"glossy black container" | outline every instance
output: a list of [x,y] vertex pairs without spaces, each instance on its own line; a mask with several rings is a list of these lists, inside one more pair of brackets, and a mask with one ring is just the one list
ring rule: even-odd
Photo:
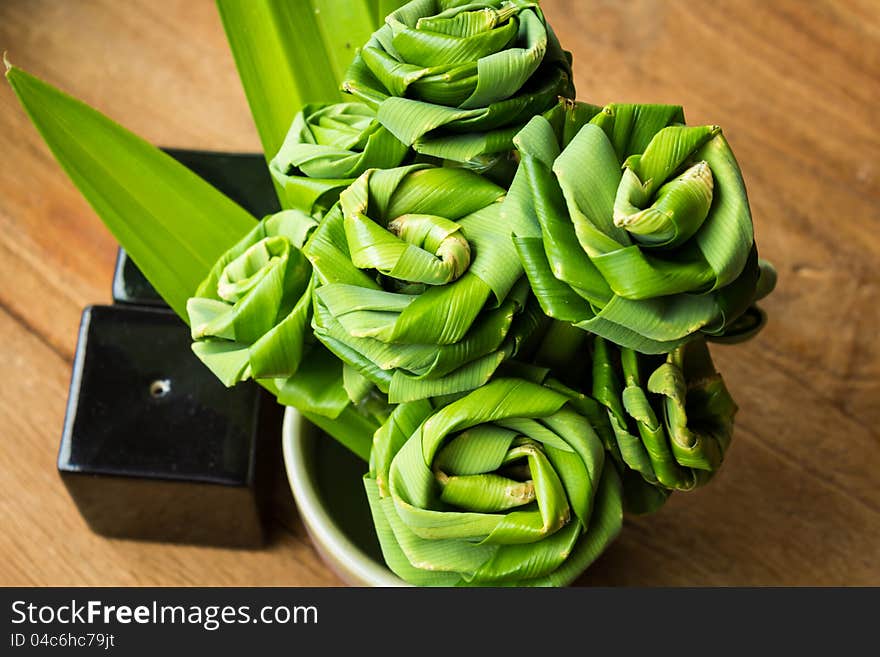
[[271,482],[272,462],[276,464],[280,422],[276,403],[256,385],[241,385],[227,390],[191,353],[188,331],[178,317],[168,310],[127,306],[91,306],[84,310],[57,468],[80,511],[94,532],[109,536],[252,547],[263,544],[262,501]]

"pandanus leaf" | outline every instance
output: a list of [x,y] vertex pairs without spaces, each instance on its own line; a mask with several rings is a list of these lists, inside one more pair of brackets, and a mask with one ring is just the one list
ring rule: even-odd
[[484,384],[501,363],[516,352],[521,341],[534,329],[537,306],[529,301],[527,288],[510,237],[517,220],[502,214],[503,189],[476,174],[462,169],[415,165],[395,169],[367,171],[340,195],[340,204],[330,211],[304,249],[316,272],[314,334],[341,359],[388,394],[392,403],[466,391]]
[[732,436],[736,405],[712,362],[705,338],[696,338],[667,354],[655,355],[640,353],[581,330],[572,324],[556,320],[541,334],[531,359],[532,367],[546,368],[553,375],[544,384],[565,394],[596,431],[622,478],[625,510],[632,513],[647,513],[660,509],[672,492],[690,490],[708,482],[720,467]]
[[378,123],[372,108],[360,103],[338,103],[334,104],[307,104],[295,117],[283,144],[270,163],[270,171],[280,189],[284,207],[299,209],[311,214],[323,214],[338,198],[339,193],[369,168],[393,168],[401,164],[409,149]]
[[266,218],[220,258],[187,304],[195,353],[227,386],[249,378],[287,378],[296,374],[308,336],[311,311],[311,267],[301,251],[309,233],[318,223],[307,214],[294,210],[287,210]]
[[398,138],[421,153],[458,162],[472,162],[486,156],[511,150],[513,135],[533,116],[553,107],[559,96],[574,97],[569,55],[562,50],[537,3],[488,0],[466,3],[449,0],[413,0],[388,16],[385,22],[360,51],[345,76],[344,89],[377,108],[379,121]]
[[5,74],[20,101],[61,166],[150,282],[177,314],[186,320],[186,302],[220,256],[254,226],[255,220],[250,214],[188,169],[158,149],[90,107],[20,69],[12,67]]
[[[620,529],[622,511],[654,511],[673,492],[703,485],[718,471],[730,441],[737,408],[710,358],[706,337],[734,343],[757,333],[766,317],[753,303],[774,288],[775,271],[757,257],[748,200],[736,161],[718,126],[686,126],[680,106],[611,104],[603,109],[574,101],[570,64],[536,2],[521,0],[354,0],[217,1],[284,210],[260,222],[174,161],[101,115],[15,68],[6,75],[56,157],[160,293],[191,324],[195,353],[227,386],[252,377],[371,463],[365,486],[384,557],[392,570],[410,583],[445,585],[557,585],[570,583],[612,542]],[[342,86],[362,102],[333,104]],[[349,67],[353,46],[367,41]]]
[[684,127],[681,107],[656,105],[609,105],[584,123],[566,145],[557,128],[545,117],[535,117],[515,138],[522,162],[509,196],[519,212],[531,217],[532,230],[519,233],[514,240],[535,294],[548,315],[644,353],[664,353],[684,343],[697,332],[722,336],[756,299],[762,270],[757,256],[748,201],[739,168],[718,126]]
[[375,435],[370,472],[364,479],[383,554],[390,568],[404,580],[419,585],[490,585],[541,586],[569,584],[615,539],[622,522],[621,482],[614,467],[607,465],[601,439],[567,394],[534,381],[501,377],[436,410],[428,400],[401,403]]
[[731,440],[737,407],[720,376],[714,368],[705,339],[692,340],[664,356],[652,356],[619,347],[601,338],[596,338],[593,348],[592,379],[593,397],[606,407],[616,442],[612,452],[627,470],[637,472],[648,483],[662,490],[690,490],[706,483],[718,470]]

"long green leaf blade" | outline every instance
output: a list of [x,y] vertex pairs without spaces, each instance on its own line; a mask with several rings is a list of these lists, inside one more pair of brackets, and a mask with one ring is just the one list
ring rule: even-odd
[[324,46],[327,59],[332,68],[336,87],[339,88],[345,73],[354,58],[357,49],[364,45],[384,20],[385,16],[408,0],[393,0],[385,2],[386,10],[380,14],[375,2],[367,0],[311,0],[301,4],[313,6],[316,20]]
[[264,0],[256,2],[248,0],[217,0],[217,6],[265,153],[269,158],[278,150],[296,112],[307,102],[331,102],[339,99],[338,85],[318,28],[312,1]]
[[184,166],[94,109],[20,69],[11,66],[5,74],[23,106],[61,166],[151,283],[176,313],[186,320],[186,302],[220,256],[255,224],[250,214]]

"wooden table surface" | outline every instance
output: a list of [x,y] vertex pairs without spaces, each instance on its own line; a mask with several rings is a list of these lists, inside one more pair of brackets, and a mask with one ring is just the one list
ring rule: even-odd
[[[880,222],[880,5],[874,0],[688,0],[545,0],[543,5],[563,44],[572,51],[579,98],[597,103],[620,101],[682,103],[690,123],[720,123],[738,156],[749,191],[761,253],[779,268],[779,288],[764,304],[772,319],[760,337],[743,347],[715,347],[715,360],[740,406],[735,439],[722,472],[711,485],[694,493],[676,495],[659,515],[628,520],[621,537],[581,580],[590,585],[785,585],[880,584]],[[313,550],[296,515],[281,512],[266,550],[242,551],[109,540],[90,533],[55,472],[55,463],[81,309],[88,304],[109,302],[116,243],[53,160],[6,85],[0,84],[0,521],[0,585],[339,585]],[[0,5],[0,45],[15,63],[88,102],[155,144],[209,149],[258,150],[258,142],[213,3],[203,0],[76,0],[4,0]],[[278,508],[291,510],[292,500],[282,495]]]

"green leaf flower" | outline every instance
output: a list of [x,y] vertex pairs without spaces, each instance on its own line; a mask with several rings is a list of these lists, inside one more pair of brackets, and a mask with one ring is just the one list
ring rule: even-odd
[[279,151],[270,162],[270,171],[282,190],[282,198],[285,207],[299,209],[311,214],[322,214],[336,202],[339,192],[369,168],[395,168],[401,163],[409,150],[377,121],[374,110],[361,103],[338,103],[334,104],[308,104],[297,114]]
[[731,440],[737,406],[714,367],[705,340],[693,340],[663,356],[644,355],[627,348],[621,348],[601,338],[596,338],[593,347],[592,374],[592,396],[607,409],[615,440],[610,450],[618,462],[641,476],[644,481],[662,490],[689,490],[707,483],[720,467]]
[[515,242],[535,294],[547,314],[640,352],[664,354],[697,333],[720,334],[756,300],[760,272],[748,200],[737,163],[718,126],[685,127],[681,107],[656,105],[609,105],[590,119],[561,151],[555,129],[543,117],[535,117],[515,139],[522,162],[509,196],[512,211],[532,216],[531,230],[517,233]]
[[436,411],[428,400],[401,404],[375,435],[370,470],[364,481],[386,564],[401,578],[415,585],[516,585],[543,586],[568,584],[602,553],[618,534],[622,523],[621,484],[615,468],[606,466],[604,447],[587,419],[568,404],[569,396],[535,382],[501,377]]
[[316,221],[300,211],[287,210],[265,218],[238,243],[220,258],[187,306],[195,353],[226,386],[251,378],[286,378],[295,374],[302,359],[304,341],[308,333],[311,313],[311,267],[301,250],[309,234],[317,225]]
[[530,118],[551,108],[559,96],[574,97],[569,55],[562,50],[536,2],[491,0],[464,2],[460,0],[414,0],[388,16],[385,23],[362,48],[347,73],[342,88],[377,107],[378,118],[395,136],[421,153],[458,162],[468,162],[487,155],[511,150],[513,137]]
[[529,302],[528,287],[509,236],[518,221],[502,213],[504,189],[468,170],[415,165],[389,170],[369,170],[341,194],[339,205],[329,212],[304,250],[316,270],[314,334],[355,372],[387,393],[392,403],[467,391],[484,384],[500,364],[516,352],[520,344],[539,323],[541,313],[535,302]]
[[[313,339],[311,330],[313,271],[302,250],[318,223],[314,218],[298,210],[286,210],[265,218],[219,259],[186,306],[194,342],[192,348],[197,357],[227,386],[252,378],[267,383],[281,404],[294,405],[315,421],[317,416],[336,418],[349,407],[350,396],[345,385],[343,365],[334,355]],[[368,400],[375,388],[362,384],[356,402]]]

